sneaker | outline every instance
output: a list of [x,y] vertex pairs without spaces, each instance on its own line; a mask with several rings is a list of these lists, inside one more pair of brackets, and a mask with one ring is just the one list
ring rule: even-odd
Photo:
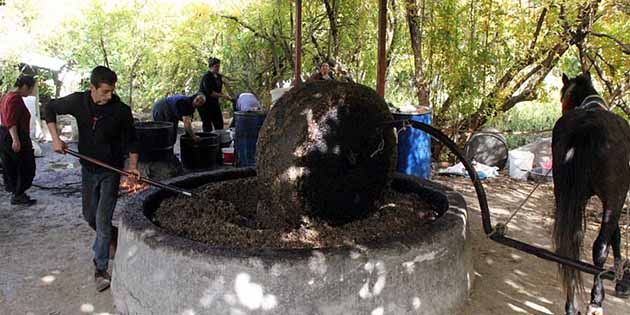
[[110,274],[106,271],[96,270],[95,273],[95,283],[97,291],[100,292],[104,291],[110,287],[111,282],[111,278]]
[[23,205],[30,206],[35,204],[36,202],[36,200],[35,199],[31,199],[28,195],[24,194],[23,194],[15,196],[15,194],[11,199],[11,204],[14,205]]

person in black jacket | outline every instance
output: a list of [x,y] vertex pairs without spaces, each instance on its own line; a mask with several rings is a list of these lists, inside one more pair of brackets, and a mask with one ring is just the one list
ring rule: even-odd
[[224,128],[223,116],[219,102],[219,98],[223,98],[229,100],[233,100],[230,96],[222,93],[223,81],[223,77],[220,73],[220,59],[211,57],[208,62],[209,70],[202,78],[198,92],[206,97],[206,101],[204,105],[197,108],[202,121],[202,127],[204,132],[209,132],[213,130],[218,130]]
[[[76,119],[79,130],[79,139],[78,148],[80,153],[118,168],[123,168],[126,154],[129,153],[128,172],[140,176],[137,166],[138,156],[136,138],[131,109],[114,93],[117,76],[115,72],[103,66],[97,66],[91,73],[89,91],[77,92],[50,102],[46,108],[45,117],[53,142],[53,149],[59,153],[65,153],[66,145],[59,137],[56,124],[56,116],[60,114],[70,114]],[[82,205],[84,218],[97,234],[93,245],[96,287],[99,292],[109,288],[111,279],[108,270],[109,257],[114,255],[118,228],[112,227],[112,218],[119,191],[120,174],[98,166],[87,161],[81,160],[82,170]]]

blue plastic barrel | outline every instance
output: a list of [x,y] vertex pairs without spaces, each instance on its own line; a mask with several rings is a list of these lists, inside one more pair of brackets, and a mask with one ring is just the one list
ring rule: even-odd
[[258,134],[266,116],[266,113],[253,111],[243,112],[238,111],[234,112],[235,130],[234,144],[236,159],[236,165],[240,167],[255,166],[256,144],[258,138]]
[[[431,136],[424,132],[413,127],[409,127],[402,131],[398,135],[398,152],[397,171],[408,175],[417,176],[425,179],[429,179],[431,175]],[[431,111],[426,112],[405,114],[401,113],[393,113],[394,119],[399,120],[411,120],[427,124],[431,124]]]

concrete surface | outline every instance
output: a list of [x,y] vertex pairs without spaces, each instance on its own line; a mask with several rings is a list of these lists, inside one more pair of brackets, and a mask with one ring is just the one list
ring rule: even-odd
[[[468,235],[466,206],[462,196],[435,183],[412,179],[423,187],[424,193],[436,193],[430,187],[446,191],[448,212],[432,224],[410,231],[402,237],[368,245],[337,249],[301,250],[275,250],[271,249],[251,250],[216,248],[169,234],[151,222],[142,212],[149,212],[169,193],[152,189],[142,193],[131,199],[123,206],[117,255],[114,264],[112,291],[115,305],[118,311],[127,314],[401,314],[456,314],[465,302],[472,284],[472,258]],[[187,175],[173,180],[183,187],[191,188],[206,182],[255,175],[253,169],[246,171],[237,169]]]

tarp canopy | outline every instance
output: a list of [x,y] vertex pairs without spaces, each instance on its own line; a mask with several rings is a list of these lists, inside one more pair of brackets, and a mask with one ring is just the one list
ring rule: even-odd
[[20,57],[20,62],[29,66],[43,69],[47,69],[52,71],[57,72],[61,71],[62,67],[68,63],[61,59],[43,55],[35,53],[23,53]]

